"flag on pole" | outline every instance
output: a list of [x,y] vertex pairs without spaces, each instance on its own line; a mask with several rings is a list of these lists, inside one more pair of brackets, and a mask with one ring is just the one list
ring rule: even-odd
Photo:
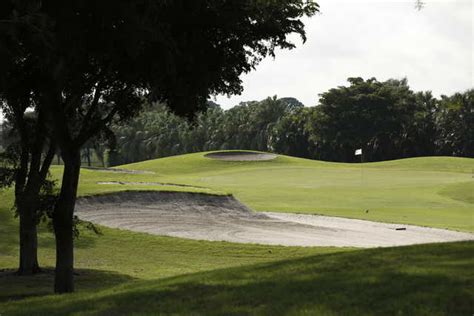
[[356,149],[355,152],[355,156],[362,155],[362,149]]

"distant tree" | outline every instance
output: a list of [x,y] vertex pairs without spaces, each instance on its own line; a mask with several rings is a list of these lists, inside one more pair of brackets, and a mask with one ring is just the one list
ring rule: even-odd
[[242,103],[226,111],[221,131],[225,138],[224,144],[222,145],[223,149],[252,149],[266,151],[268,150],[268,139],[273,126],[292,106],[273,97],[260,101],[253,101]]
[[403,117],[402,128],[403,131],[396,140],[396,145],[398,149],[398,154],[399,158],[404,157],[431,156],[436,154],[436,143],[437,131],[436,120],[438,108],[437,101],[433,96],[431,92],[417,92],[415,95],[415,107],[413,112],[408,115]]
[[205,151],[214,150],[223,148],[227,136],[224,131],[225,127],[225,120],[226,112],[219,107],[209,107],[206,111],[199,113],[193,123],[185,133],[186,137],[183,141],[185,145],[183,153]]
[[343,161],[356,161],[353,151],[357,148],[362,148],[364,161],[376,161],[406,157],[414,154],[423,155],[431,151],[423,152],[417,151],[406,147],[410,142],[415,146],[419,144],[419,139],[412,139],[417,135],[412,131],[416,129],[415,124],[430,124],[421,118],[426,113],[426,109],[420,108],[422,96],[416,96],[414,92],[410,90],[406,80],[389,80],[381,83],[374,78],[366,80],[359,78],[348,78],[350,86],[331,89],[327,92],[321,94],[320,103],[313,115],[310,128],[311,139],[316,145],[318,152],[318,157],[324,160]]
[[[284,133],[285,124],[280,122],[288,122],[295,119],[293,115],[297,116],[298,124],[303,125],[304,107],[293,98],[279,99],[275,97],[259,101],[244,102],[237,106],[225,111],[218,106],[211,106],[207,110],[199,112],[193,121],[189,122],[184,119],[173,114],[165,104],[146,105],[142,113],[128,122],[127,125],[114,125],[113,129],[117,142],[117,147],[114,153],[116,158],[114,163],[125,163],[185,153],[223,149],[247,149],[273,151],[285,142],[287,153],[299,153],[296,155],[303,155],[303,135],[290,133],[292,137],[282,136],[278,133]],[[275,143],[278,138],[282,143]]]
[[0,31],[0,46],[10,44],[16,49],[13,60],[6,67],[14,72],[19,62],[32,65],[33,72],[27,75],[32,81],[31,92],[39,112],[47,118],[49,134],[59,148],[64,165],[61,189],[53,215],[56,243],[55,292],[73,292],[73,215],[81,162],[80,155],[81,147],[114,121],[126,120],[139,111],[143,95],[156,100],[165,100],[170,108],[179,115],[191,116],[197,111],[204,108],[209,95],[219,93],[234,94],[242,91],[240,74],[251,71],[264,56],[273,56],[276,48],[291,49],[295,45],[287,40],[288,33],[298,33],[305,39],[304,26],[300,17],[313,15],[318,7],[314,2],[298,0],[282,1],[221,0],[171,1],[131,1],[119,0],[91,1],[47,1],[25,0],[8,2],[1,7],[1,18],[13,21],[16,28],[13,32]]
[[124,124],[113,125],[112,129],[116,139],[116,145],[112,152],[109,152],[109,160],[111,154],[115,155],[109,163],[111,165],[122,164],[183,153],[186,145],[185,140],[189,124],[186,120],[171,113],[168,107],[163,104],[155,103],[152,105],[146,105],[144,111],[138,116]]
[[474,157],[474,88],[462,93],[456,93],[451,96],[442,96],[439,102],[439,106],[437,118],[438,135],[437,140],[438,152],[442,155],[449,155],[469,157]]
[[297,99],[293,97],[285,97],[283,98],[279,98],[279,102],[280,101],[287,104],[289,106],[297,108],[298,107],[304,107],[304,104],[302,103]]
[[269,149],[273,152],[299,157],[314,158],[314,149],[309,138],[310,135],[307,129],[307,125],[310,124],[309,119],[314,108],[306,108],[300,107],[292,110],[278,120],[274,125],[272,129],[268,143],[269,143]]
[[207,103],[207,108],[221,108],[221,106],[217,103],[211,100],[209,100],[205,103]]

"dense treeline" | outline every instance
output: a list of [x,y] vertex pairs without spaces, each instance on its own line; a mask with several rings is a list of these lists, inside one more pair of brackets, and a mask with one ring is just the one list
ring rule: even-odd
[[194,120],[190,121],[172,114],[163,103],[147,104],[144,112],[123,125],[113,127],[114,142],[93,140],[83,152],[86,163],[93,152],[101,164],[114,165],[193,152],[227,149],[246,149],[266,151],[300,157],[332,161],[355,162],[361,158],[354,156],[354,149],[363,148],[363,161],[377,161],[409,157],[437,155],[474,157],[474,89],[437,99],[429,92],[415,92],[410,89],[406,80],[388,80],[382,83],[375,79],[349,78],[349,85],[335,88],[321,94],[318,107],[306,107],[294,98],[268,98],[262,101],[245,102],[226,111],[211,101],[207,110],[198,114]]
[[195,120],[191,122],[173,115],[161,104],[148,105],[147,111],[130,121],[127,125],[114,127],[117,143],[115,150],[109,152],[110,164],[119,164],[192,152],[225,149],[249,149],[273,152],[306,158],[350,162],[360,160],[353,155],[356,148],[363,148],[363,161],[376,161],[409,157],[439,155],[474,157],[474,90],[435,99],[430,92],[413,92],[409,87],[406,80],[389,80],[381,83],[375,79],[348,78],[350,85],[332,89],[322,94],[317,107],[305,107],[294,98],[271,98],[258,102],[245,102],[226,111],[212,102],[208,110],[198,114]]
[[[220,149],[251,149],[265,151],[282,151],[272,147],[288,147],[292,152],[297,146],[291,147],[283,143],[294,142],[289,138],[285,141],[279,138],[278,130],[282,128],[283,119],[298,116],[308,109],[295,99],[291,98],[278,99],[274,98],[269,98],[260,102],[249,102],[243,103],[228,110],[224,110],[219,106],[211,102],[207,111],[199,113],[194,120],[190,121],[176,116],[169,111],[165,105],[159,104],[148,105],[147,110],[126,125],[113,127],[113,131],[116,137],[116,143],[115,150],[106,150],[104,160],[113,165],[179,154]],[[296,153],[292,153],[303,155],[309,152]]]

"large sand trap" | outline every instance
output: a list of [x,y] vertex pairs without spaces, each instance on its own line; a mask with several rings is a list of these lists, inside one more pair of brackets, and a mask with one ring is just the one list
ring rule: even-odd
[[[230,196],[219,196],[191,193],[159,192],[122,192],[78,199],[76,214],[82,219],[106,226],[153,234],[203,240],[266,244],[271,245],[302,246],[372,247],[397,246],[424,243],[457,241],[462,240],[474,240],[474,234],[462,233],[453,231],[408,225],[392,224],[323,216],[265,212],[260,214],[254,212]],[[396,230],[403,227],[407,230]]]
[[213,159],[228,161],[265,161],[275,159],[277,156],[274,154],[256,152],[240,151],[225,151],[221,152],[215,152],[206,154],[205,157]]

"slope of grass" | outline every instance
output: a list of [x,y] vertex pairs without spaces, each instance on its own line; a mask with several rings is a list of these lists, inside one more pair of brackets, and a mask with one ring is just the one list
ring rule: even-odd
[[[474,243],[465,242],[439,245],[429,245],[320,254],[271,262],[241,265],[234,263],[232,268],[220,268],[212,271],[189,273],[174,277],[161,277],[154,279],[131,278],[127,275],[103,271],[82,270],[77,277],[82,287],[78,293],[65,296],[45,295],[0,303],[0,310],[6,315],[64,315],[69,314],[92,315],[136,315],[140,314],[225,315],[257,314],[270,315],[471,315],[474,310],[473,301],[474,297],[473,288]],[[195,257],[178,254],[180,250],[187,251],[182,243],[169,240],[174,247],[170,254],[178,256],[174,264],[191,261]],[[34,288],[52,282],[52,274],[29,278],[27,282]],[[243,256],[234,255],[224,252],[220,258],[226,257],[241,261]],[[174,263],[160,261],[155,265],[170,268]],[[198,257],[201,262],[206,255],[206,251]],[[205,242],[202,248],[207,249]]]
[[414,158],[375,163],[355,164],[333,163],[281,156],[272,161],[240,162],[219,161],[204,157],[205,152],[147,161],[123,166],[122,168],[156,171],[152,178],[156,181],[174,182],[206,187],[213,191],[231,193],[244,203],[258,211],[278,211],[321,214],[390,222],[413,224],[466,231],[474,231],[474,196],[472,170],[474,170],[474,158],[430,157]]
[[[394,315],[471,315],[474,311],[474,242],[466,242],[368,250],[325,248],[282,247],[197,241],[157,236],[105,228],[101,237],[84,231],[76,244],[77,292],[70,295],[52,296],[54,253],[54,238],[43,225],[39,234],[40,262],[47,272],[33,277],[17,277],[12,274],[18,259],[18,223],[11,212],[12,192],[0,192],[0,315],[59,315],[70,314],[93,315],[148,314],[223,314]],[[142,189],[179,190],[220,194],[232,193],[249,205],[261,210],[300,211],[438,226],[472,231],[471,167],[473,159],[452,159],[455,168],[451,168],[451,158],[425,158],[364,165],[360,179],[360,165],[326,163],[282,156],[271,162],[228,162],[209,160],[200,153],[151,161],[122,167],[132,169],[153,170],[156,174],[119,174],[82,170],[79,195],[87,195],[121,190]],[[98,185],[98,181],[164,182],[165,186]],[[52,169],[53,177],[60,176],[60,166]],[[168,183],[189,184],[197,187],[172,186]],[[371,205],[369,213],[361,212],[367,205]]]

